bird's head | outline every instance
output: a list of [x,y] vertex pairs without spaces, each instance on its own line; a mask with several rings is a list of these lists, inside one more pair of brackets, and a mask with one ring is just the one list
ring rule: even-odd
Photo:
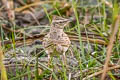
[[70,21],[71,20],[61,17],[57,16],[53,16],[52,24],[52,28],[53,27],[60,29],[63,29]]

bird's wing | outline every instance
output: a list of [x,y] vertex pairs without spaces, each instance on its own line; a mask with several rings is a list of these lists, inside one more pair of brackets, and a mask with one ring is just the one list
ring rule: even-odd
[[64,34],[63,37],[59,38],[60,39],[55,42],[58,44],[60,44],[65,46],[69,46],[71,43],[71,42],[68,36],[66,35],[68,34]]
[[43,46],[44,48],[48,47],[51,43],[52,41],[50,39],[50,35],[48,33],[43,39]]

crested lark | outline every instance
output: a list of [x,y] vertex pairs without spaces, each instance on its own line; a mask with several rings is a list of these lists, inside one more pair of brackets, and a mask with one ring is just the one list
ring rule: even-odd
[[[50,31],[43,39],[43,46],[45,50],[45,51],[48,55],[48,58],[50,62],[50,56],[54,54],[55,55],[62,54],[63,56],[63,58],[64,62],[63,60],[64,64],[66,60],[65,54],[69,47],[71,43],[69,38],[66,33],[65,34],[63,30],[64,28],[70,21],[69,19],[61,18],[63,17],[53,16],[53,18],[51,26]],[[49,64],[49,62],[47,63]]]

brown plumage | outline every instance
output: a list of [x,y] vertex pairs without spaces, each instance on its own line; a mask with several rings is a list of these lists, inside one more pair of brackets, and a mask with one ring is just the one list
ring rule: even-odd
[[45,50],[45,51],[48,55],[48,59],[50,60],[50,55],[54,54],[55,55],[59,55],[57,54],[63,55],[63,59],[65,60],[65,54],[69,47],[71,43],[69,38],[66,33],[65,34],[63,30],[64,28],[70,21],[70,20],[60,17],[56,16],[54,16],[52,22],[51,26],[50,31],[43,39],[43,46]]

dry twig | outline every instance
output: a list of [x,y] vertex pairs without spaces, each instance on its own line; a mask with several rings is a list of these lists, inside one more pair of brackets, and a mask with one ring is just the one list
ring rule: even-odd
[[[103,73],[104,71],[105,70],[101,70],[101,71],[94,73],[84,78],[83,79],[83,80],[87,80],[92,77],[94,77]],[[117,66],[110,67],[106,70],[111,70],[115,69],[120,68],[120,65],[115,65]]]
[[112,26],[114,28],[112,34],[111,34],[109,42],[107,48],[107,55],[106,60],[104,65],[103,72],[101,79],[101,80],[105,80],[106,73],[108,69],[108,65],[110,60],[111,52],[112,54],[112,49],[114,44],[115,36],[118,31],[118,29],[120,21],[120,15],[118,15],[115,20],[115,21]]
[[[26,2],[25,4],[23,0],[17,0],[20,4],[24,6],[27,5]],[[31,7],[29,7],[29,10],[33,12],[35,12],[35,10]]]
[[[43,38],[45,34],[41,34],[39,35],[35,35],[33,36],[25,35],[27,36],[26,41],[26,42],[24,43],[29,44],[36,40],[41,40],[42,42],[42,38]],[[107,45],[107,43],[103,40],[98,39],[94,39],[83,37],[82,38],[82,39],[85,43],[88,39],[91,43],[95,43],[103,45]],[[23,44],[23,42],[24,38],[23,37],[15,39],[16,45],[17,46],[19,46]],[[79,41],[78,36],[70,36],[68,33],[68,37],[69,36],[71,41]],[[7,40],[3,42],[5,45],[13,43],[9,40]],[[0,43],[2,43],[1,41]],[[24,34],[25,34],[25,33],[24,32]]]

